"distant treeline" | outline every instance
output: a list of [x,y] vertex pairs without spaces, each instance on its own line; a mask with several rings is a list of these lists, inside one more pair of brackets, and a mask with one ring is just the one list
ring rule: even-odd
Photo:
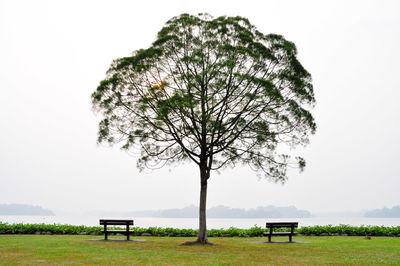
[[400,206],[395,206],[391,208],[389,208],[377,209],[365,212],[364,216],[366,217],[373,218],[400,218]]
[[[375,226],[356,226],[342,225],[336,226],[329,225],[325,226],[308,226],[294,229],[299,234],[310,236],[385,236],[400,237],[400,226],[395,227]],[[27,234],[50,235],[54,234],[83,235],[101,235],[102,226],[84,226],[49,224],[10,224],[0,222],[0,234]],[[194,237],[198,234],[198,230],[194,229],[184,229],[170,228],[152,227],[146,228],[132,227],[133,235],[138,236],[157,236],[180,237]],[[248,229],[241,229],[233,227],[226,229],[209,229],[207,232],[209,237],[261,237],[267,229],[256,226]],[[286,231],[291,229],[281,229],[278,231]],[[123,230],[126,228],[113,228]]]
[[[273,206],[259,207],[252,209],[231,208],[226,206],[218,206],[207,209],[207,218],[307,218],[311,217],[311,212],[304,210],[298,210],[295,206],[283,207],[277,207]],[[182,208],[170,209],[153,211],[149,210],[142,211],[122,212],[111,212],[99,211],[87,212],[91,215],[112,216],[120,216],[143,217],[151,217],[174,218],[198,218],[199,208],[193,205]]]
[[50,210],[45,209],[39,206],[36,206],[24,204],[0,204],[0,215],[14,215],[35,216],[33,215],[42,216],[54,216],[54,213]]

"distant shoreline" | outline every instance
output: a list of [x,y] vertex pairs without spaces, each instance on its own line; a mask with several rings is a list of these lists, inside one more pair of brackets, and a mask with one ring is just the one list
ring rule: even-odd
[[55,216],[55,214],[52,210],[45,209],[39,206],[35,206],[26,204],[0,204],[0,215],[5,215],[26,216]]
[[[387,208],[358,212],[317,213],[313,214],[306,210],[300,210],[293,206],[281,207],[272,206],[272,205],[250,209],[238,208],[233,208],[221,205],[207,209],[207,218],[224,219],[262,219],[267,217],[271,219],[306,218],[384,218],[400,218],[400,206],[395,206],[391,208]],[[137,217],[146,218],[150,217],[157,218],[198,218],[198,206],[191,205],[186,207],[181,208],[158,210],[128,211],[112,211],[96,210],[85,212],[78,215],[86,216],[113,217]],[[45,209],[40,206],[36,206],[25,204],[0,204],[0,216],[57,216],[52,210]]]

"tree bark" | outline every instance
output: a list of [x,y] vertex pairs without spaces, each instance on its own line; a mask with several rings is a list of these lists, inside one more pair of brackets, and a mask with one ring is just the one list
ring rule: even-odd
[[199,230],[197,242],[201,243],[202,244],[207,244],[208,242],[207,232],[206,219],[206,210],[207,188],[207,182],[209,175],[209,171],[207,171],[207,167],[201,164],[200,169],[200,175],[201,183],[200,198],[199,219]]

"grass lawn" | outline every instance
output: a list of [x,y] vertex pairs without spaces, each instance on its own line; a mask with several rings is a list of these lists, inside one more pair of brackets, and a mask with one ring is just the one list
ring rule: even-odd
[[[268,244],[264,243],[253,243],[267,240],[264,238],[209,238],[216,245],[212,246],[208,245],[180,246],[181,243],[196,238],[162,237],[132,237],[146,242],[107,241],[90,241],[90,239],[101,239],[101,236],[51,235],[0,235],[0,265],[30,264],[152,264],[156,265],[187,264],[300,264],[351,264],[355,265],[366,264],[400,264],[400,238],[388,237],[372,237],[371,241],[362,237],[338,236],[316,237],[301,236],[295,237],[293,241],[301,241],[307,243],[293,243],[289,244],[281,243]],[[275,237],[274,241],[287,241],[287,237],[283,238]],[[113,239],[122,239],[123,237],[111,237]]]

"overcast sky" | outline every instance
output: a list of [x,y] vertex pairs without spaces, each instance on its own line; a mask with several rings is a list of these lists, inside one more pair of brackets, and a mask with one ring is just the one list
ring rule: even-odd
[[111,148],[96,145],[98,117],[92,112],[90,97],[114,58],[129,56],[133,50],[148,47],[167,20],[182,13],[207,12],[214,16],[226,15],[247,17],[262,33],[279,33],[297,45],[299,60],[312,75],[317,104],[313,111],[318,129],[307,148],[293,150],[292,155],[301,155],[307,160],[307,167],[303,173],[290,172],[288,183],[281,185],[258,179],[250,168],[239,167],[211,175],[208,191],[208,206],[225,205],[232,207],[249,208],[269,205],[284,206],[291,205],[314,212],[365,210],[400,204],[399,190],[400,112],[400,1],[390,1],[158,1],[0,1],[0,203],[20,203],[38,205],[55,210],[140,210],[184,207],[191,204],[198,205],[199,195],[199,172],[193,164],[140,173],[136,168],[136,159],[115,147]]

